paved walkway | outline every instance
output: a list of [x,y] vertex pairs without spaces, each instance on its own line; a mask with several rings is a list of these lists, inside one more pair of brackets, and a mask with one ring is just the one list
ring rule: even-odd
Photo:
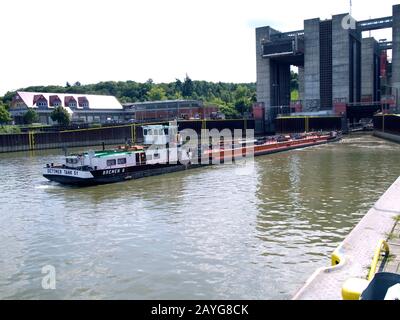
[[336,251],[340,258],[340,263],[337,267],[322,268],[316,271],[294,297],[295,300],[341,300],[341,288],[345,281],[350,278],[366,278],[378,242],[383,239],[387,239],[388,235],[391,233],[396,222],[395,218],[400,216],[400,177],[386,192],[342,243]]
[[390,252],[389,258],[386,260],[384,259],[381,263],[379,270],[380,271],[400,274],[400,221],[398,221],[395,227],[393,232],[389,237],[388,241]]

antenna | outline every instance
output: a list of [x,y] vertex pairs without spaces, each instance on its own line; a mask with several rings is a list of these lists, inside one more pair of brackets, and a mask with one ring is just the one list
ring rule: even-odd
[[350,1],[350,15],[352,15],[352,0],[348,0]]
[[[372,32],[373,31],[369,30],[369,35],[370,39],[372,36]],[[371,19],[371,15],[369,18]]]

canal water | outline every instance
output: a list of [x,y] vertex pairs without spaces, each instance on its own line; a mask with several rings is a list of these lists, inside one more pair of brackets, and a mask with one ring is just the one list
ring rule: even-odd
[[[368,135],[350,136],[338,143],[256,158],[253,172],[245,173],[232,166],[212,167],[115,184],[83,188],[71,188],[48,182],[41,175],[41,165],[61,159],[62,151],[58,150],[5,154],[0,154],[0,299],[289,299],[318,267],[329,265],[331,253],[380,196],[400,175],[400,146]],[[56,290],[46,290],[42,288],[43,277],[49,276],[46,266],[55,267]]]

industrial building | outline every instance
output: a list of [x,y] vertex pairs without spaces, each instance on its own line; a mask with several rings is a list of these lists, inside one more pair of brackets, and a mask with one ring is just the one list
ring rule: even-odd
[[155,101],[143,102],[127,103],[123,104],[125,110],[133,112],[136,120],[141,122],[180,119],[211,119],[216,117],[219,115],[217,106],[204,105],[202,101],[194,100],[165,100],[163,101]]
[[[304,20],[304,29],[290,32],[281,32],[269,26],[256,28],[257,80],[257,107],[264,110],[262,119],[265,123],[265,131],[275,131],[275,120],[279,114],[297,111],[314,115],[322,114],[339,115],[349,118],[371,117],[382,105],[395,107],[399,106],[400,72],[400,5],[394,5],[392,16],[361,21],[355,21],[350,14],[335,15],[329,20],[314,19]],[[391,27],[393,36],[391,41],[378,41],[372,37],[362,38],[363,32]],[[298,67],[299,79],[299,101],[291,101],[290,82],[291,65]],[[392,50],[392,60],[388,61],[388,50]]]
[[60,106],[66,109],[71,118],[72,122],[79,123],[103,123],[101,124],[114,123],[160,121],[179,119],[216,119],[221,116],[218,111],[218,106],[212,106],[204,105],[202,101],[192,100],[173,100],[157,101],[126,103],[122,105],[114,96],[75,94],[27,92],[18,91],[14,97],[10,105],[10,112],[16,124],[23,124],[23,117],[27,110],[32,109],[36,111],[39,117],[39,122],[43,124],[53,124],[51,114],[55,108]]

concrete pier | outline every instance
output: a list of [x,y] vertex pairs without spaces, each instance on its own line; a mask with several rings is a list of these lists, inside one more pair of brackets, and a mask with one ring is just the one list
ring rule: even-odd
[[[393,6],[393,26],[392,30],[393,34],[393,48],[392,67],[393,71],[392,80],[392,86],[393,86],[400,89],[400,71],[399,73],[400,67],[400,5],[397,5]],[[394,95],[397,92],[393,92]]]
[[304,41],[305,45],[304,66],[304,97],[305,95],[304,111],[319,111],[320,101],[320,45],[319,47],[320,39],[320,19],[311,19],[304,22],[304,28],[305,32]]
[[370,210],[337,249],[335,253],[340,259],[340,264],[332,267],[318,269],[309,279],[304,286],[296,294],[293,298],[295,300],[342,300],[341,289],[346,280],[353,278],[366,278],[378,242],[383,239],[387,239],[388,235],[392,232],[396,223],[396,219],[400,214],[400,203],[398,200],[400,197],[400,177],[386,192]]
[[378,101],[378,92],[379,88],[377,74],[377,70],[379,70],[379,56],[378,43],[373,37],[362,39],[362,68],[361,91],[361,97],[363,101],[368,102],[374,101]]

